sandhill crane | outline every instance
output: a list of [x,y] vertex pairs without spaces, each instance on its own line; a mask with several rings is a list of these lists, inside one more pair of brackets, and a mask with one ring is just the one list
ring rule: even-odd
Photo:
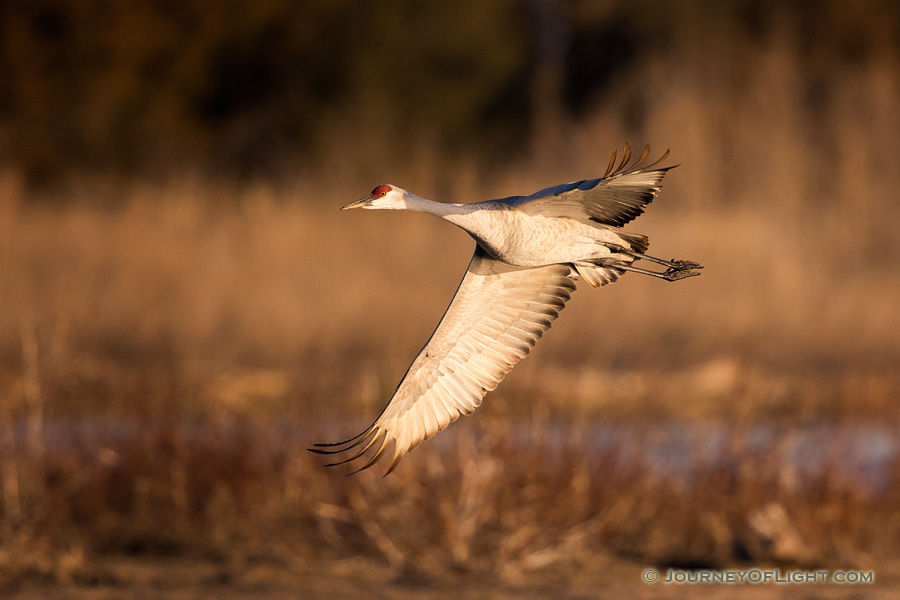
[[[393,185],[379,185],[368,196],[346,205],[340,210],[355,208],[417,211],[432,214],[462,228],[476,240],[475,252],[456,293],[432,336],[411,364],[382,413],[367,429],[349,440],[333,444],[317,444],[309,450],[322,454],[340,454],[362,446],[350,456],[327,467],[358,460],[377,444],[377,449],[357,472],[369,468],[380,459],[393,441],[393,457],[385,476],[394,470],[403,456],[465,414],[472,413],[520,359],[524,358],[563,308],[581,277],[592,287],[604,286],[630,271],[674,281],[699,274],[700,264],[682,260],[665,260],[647,255],[648,237],[618,229],[639,215],[659,192],[661,181],[670,167],[656,167],[669,155],[668,151],[653,164],[643,165],[649,153],[649,145],[636,162],[630,166],[631,148],[627,143],[618,167],[614,151],[604,177],[545,188],[533,194],[468,204],[447,204],[429,201]],[[641,258],[667,267],[661,272],[633,266]]]

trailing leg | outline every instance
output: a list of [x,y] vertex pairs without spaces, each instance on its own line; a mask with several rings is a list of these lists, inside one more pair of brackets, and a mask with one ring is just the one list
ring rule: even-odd
[[664,279],[668,281],[675,281],[689,277],[701,275],[701,274],[690,269],[695,268],[702,268],[702,266],[691,263],[697,266],[693,267],[683,268],[670,267],[664,272],[659,272],[628,265],[619,264],[614,266],[614,268],[648,275]]
[[625,251],[626,254],[637,259],[643,258],[662,265],[668,267],[664,272],[655,271],[634,266],[631,264],[615,260],[605,259],[590,261],[599,266],[620,271],[630,271],[660,278],[670,281],[675,281],[689,277],[700,275],[700,273],[695,271],[704,268],[694,261],[678,260],[668,261],[645,255]]
[[628,250],[621,251],[637,260],[647,260],[667,267],[672,270],[680,271],[694,269],[702,269],[703,267],[697,263],[692,261],[672,259],[673,260],[666,260]]

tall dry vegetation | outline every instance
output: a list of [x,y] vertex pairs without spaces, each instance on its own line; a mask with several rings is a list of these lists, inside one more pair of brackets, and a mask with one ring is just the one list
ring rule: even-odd
[[[866,567],[897,554],[898,411],[900,332],[896,190],[900,188],[900,73],[895,52],[872,51],[850,60],[818,65],[825,83],[810,87],[810,59],[790,27],[748,44],[727,28],[706,41],[698,25],[669,54],[647,53],[582,120],[554,120],[532,144],[534,158],[495,164],[489,172],[465,157],[447,161],[430,152],[390,170],[390,180],[430,197],[462,202],[506,195],[595,174],[624,139],[670,146],[680,167],[667,176],[662,197],[632,228],[650,235],[656,255],[695,259],[707,266],[702,277],[671,285],[633,275],[599,292],[580,290],[547,337],[480,410],[411,455],[391,478],[343,477],[303,451],[308,443],[346,435],[375,415],[446,306],[472,248],[465,234],[421,215],[337,213],[336,208],[376,183],[333,177],[358,162],[349,133],[338,138],[321,174],[284,184],[239,187],[187,176],[111,190],[91,183],[69,193],[64,204],[33,196],[12,168],[0,180],[0,572],[91,578],[91,557],[107,553],[159,553],[213,557],[236,567],[258,560],[303,566],[362,554],[402,571],[491,573],[519,582],[530,573],[566,577],[610,554],[659,564],[718,565],[739,561]],[[687,471],[667,472],[649,446],[683,455]],[[611,423],[614,433],[598,446],[595,428]]]

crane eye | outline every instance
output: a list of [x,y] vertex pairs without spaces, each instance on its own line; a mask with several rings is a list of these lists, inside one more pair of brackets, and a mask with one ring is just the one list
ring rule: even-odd
[[386,185],[381,185],[377,187],[372,191],[372,197],[382,197],[386,195],[390,191],[390,187]]

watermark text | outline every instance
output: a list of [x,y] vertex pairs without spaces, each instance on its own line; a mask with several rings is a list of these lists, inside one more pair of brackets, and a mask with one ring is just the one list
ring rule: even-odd
[[665,570],[647,569],[642,573],[642,579],[647,583],[678,584],[694,585],[715,584],[842,584],[854,585],[875,583],[874,571],[854,570],[786,570],[770,568],[751,568],[753,569],[699,570],[669,569]]

